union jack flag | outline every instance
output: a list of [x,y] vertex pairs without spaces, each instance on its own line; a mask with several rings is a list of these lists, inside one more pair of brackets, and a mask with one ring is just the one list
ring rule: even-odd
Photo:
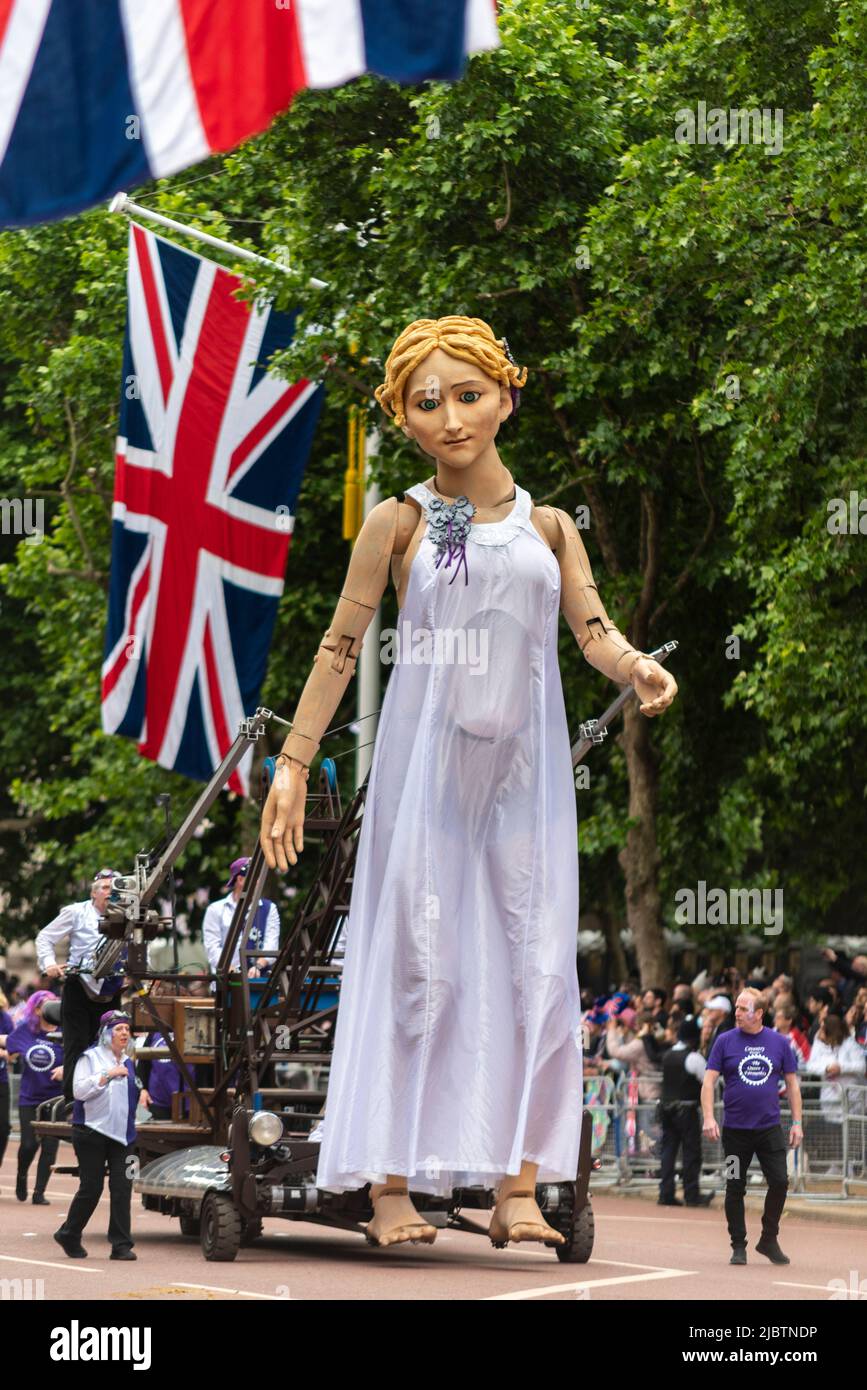
[[243,0],[0,0],[0,226],[17,226],[68,216],[126,189],[171,174],[263,131],[303,88],[334,88],[370,71],[405,84],[460,78],[469,54],[498,47],[496,0]]
[[[257,706],[285,570],[298,493],[323,397],[323,388],[303,379],[291,385],[268,374],[265,364],[272,352],[292,342],[295,316],[256,310],[234,296],[241,281],[215,264],[132,223],[129,236],[128,307],[116,466],[109,612],[102,672],[102,721],[104,730],[137,738],[142,755],[199,780],[208,779],[237,733],[238,721]],[[248,790],[249,755],[228,785],[245,795]]]

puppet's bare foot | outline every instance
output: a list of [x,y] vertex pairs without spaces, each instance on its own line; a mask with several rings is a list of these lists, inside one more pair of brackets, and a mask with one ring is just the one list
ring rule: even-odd
[[410,1198],[406,1187],[392,1184],[373,1184],[371,1188],[371,1198],[374,1208],[374,1216],[367,1226],[365,1232],[367,1241],[373,1245],[386,1246],[407,1241],[433,1243],[436,1235],[436,1229],[420,1217]]
[[522,1241],[544,1241],[559,1244],[565,1243],[565,1237],[546,1222],[536,1201],[534,1190],[502,1187],[490,1221],[489,1235],[493,1245],[501,1249],[511,1241],[518,1243]]

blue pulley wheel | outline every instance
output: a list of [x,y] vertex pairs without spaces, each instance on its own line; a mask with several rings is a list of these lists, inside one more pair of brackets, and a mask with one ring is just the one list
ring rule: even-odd
[[330,757],[325,757],[321,763],[321,770],[325,773],[330,790],[337,791],[337,772],[335,760]]

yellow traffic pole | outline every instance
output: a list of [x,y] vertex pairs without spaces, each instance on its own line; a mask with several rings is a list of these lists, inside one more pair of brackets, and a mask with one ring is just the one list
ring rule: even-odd
[[[344,480],[343,517],[343,538],[354,542],[361,528],[364,518],[365,472],[365,417],[361,407],[353,405],[348,409],[347,434],[347,465]],[[357,344],[353,340],[350,344],[350,352],[354,357],[357,353]]]

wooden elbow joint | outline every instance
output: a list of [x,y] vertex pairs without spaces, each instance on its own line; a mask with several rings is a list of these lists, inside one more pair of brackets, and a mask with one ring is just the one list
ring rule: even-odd
[[592,642],[600,642],[604,640],[606,634],[606,630],[604,621],[601,617],[595,616],[587,619],[585,623],[586,631],[586,636],[579,642],[582,652]]
[[327,639],[323,639],[317,654],[317,661],[319,652],[327,652],[331,653],[330,668],[334,674],[341,675],[348,674],[352,676],[356,668],[359,652],[356,646],[358,640],[352,633],[345,633],[338,637],[329,635]]

